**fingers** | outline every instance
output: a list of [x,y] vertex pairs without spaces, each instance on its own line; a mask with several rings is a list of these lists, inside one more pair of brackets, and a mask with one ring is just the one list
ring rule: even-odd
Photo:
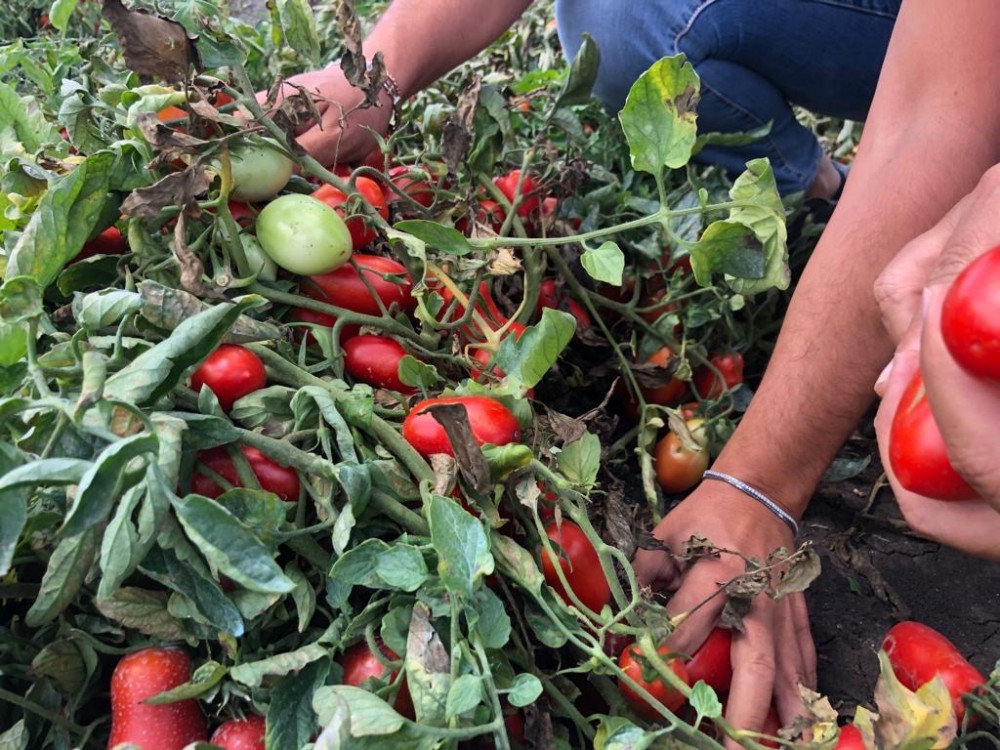
[[[775,603],[759,598],[754,604],[750,614],[743,621],[744,633],[734,633],[732,650],[733,678],[727,705],[726,719],[736,727],[757,731],[762,727],[771,704],[775,681],[776,662],[774,620]],[[737,750],[742,746],[727,737],[725,744],[727,750]]]
[[658,550],[652,550],[638,549],[632,563],[639,585],[644,587],[648,586],[655,590],[671,590],[676,587],[679,582],[681,574],[680,566],[668,553]]
[[776,653],[776,676],[774,690],[774,703],[783,726],[788,725],[804,711],[798,685],[812,689],[816,688],[816,651],[811,636],[808,614],[804,597],[796,595],[787,597],[778,603],[779,610],[775,625],[775,643],[779,644]]
[[738,570],[733,571],[716,560],[702,560],[690,567],[684,575],[683,582],[667,603],[667,611],[672,617],[685,612],[691,613],[677,629],[666,640],[671,650],[690,656],[699,648],[715,625],[725,604],[725,595],[719,595],[709,599],[719,589],[721,584],[742,571]]

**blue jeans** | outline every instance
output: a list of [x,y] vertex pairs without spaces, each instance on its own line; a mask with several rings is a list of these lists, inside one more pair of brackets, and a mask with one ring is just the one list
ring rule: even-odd
[[772,126],[768,137],[749,146],[705,148],[698,156],[699,161],[720,166],[732,173],[740,173],[750,158],[769,157],[782,195],[807,189],[813,183],[823,152],[812,131],[798,123],[790,106],[792,102],[816,113],[862,121],[868,113],[892,28],[902,0],[557,0],[556,11],[559,35],[567,56],[572,59],[581,44],[581,33],[589,33],[599,45],[601,60],[595,94],[608,108],[619,109],[636,78],[658,59],[684,52],[701,79],[701,97],[698,107],[699,132],[732,132],[752,130],[770,121]]

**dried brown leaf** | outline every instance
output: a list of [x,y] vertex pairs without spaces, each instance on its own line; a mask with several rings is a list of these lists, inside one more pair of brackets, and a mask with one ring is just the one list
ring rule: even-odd
[[484,494],[489,490],[491,483],[489,465],[474,437],[465,406],[461,404],[435,404],[426,409],[442,426],[452,446],[459,469],[466,482],[477,493]]
[[155,76],[167,81],[176,82],[187,80],[190,67],[200,68],[200,63],[193,39],[189,38],[183,26],[171,20],[151,14],[141,9],[129,10],[118,0],[103,0],[102,13],[114,30],[122,48],[127,66],[141,76]]
[[443,154],[450,173],[456,173],[459,164],[464,160],[473,139],[473,121],[482,84],[482,77],[476,76],[473,80],[460,94],[455,109],[450,115],[443,128],[442,147]]

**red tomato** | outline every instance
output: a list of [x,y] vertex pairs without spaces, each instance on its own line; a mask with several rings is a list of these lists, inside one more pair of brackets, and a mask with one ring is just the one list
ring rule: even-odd
[[848,724],[841,727],[834,750],[867,750],[863,740],[862,734],[859,728],[852,724]]
[[[360,688],[364,682],[373,678],[393,682],[399,671],[393,671],[387,675],[389,667],[374,654],[366,641],[362,641],[345,650],[339,660],[343,670],[343,684]],[[413,718],[414,709],[405,678],[398,691],[394,706],[401,715]],[[385,645],[379,644],[385,658],[391,661],[399,660],[399,656]]]
[[111,679],[111,729],[108,748],[126,743],[135,745],[143,750],[181,750],[189,744],[207,740],[208,734],[205,719],[197,701],[190,699],[162,705],[145,704],[144,700],[188,682],[192,675],[192,664],[186,653],[176,648],[148,648],[127,655],[118,662]]
[[927,399],[921,374],[917,372],[903,394],[890,428],[889,449],[889,459],[891,467],[899,482],[905,489],[926,497],[942,500],[964,500],[976,497],[976,493],[951,465],[943,438],[937,425]]
[[402,345],[392,338],[375,335],[360,335],[343,342],[345,371],[354,379],[373,386],[409,394],[415,392],[415,389],[402,383],[399,378],[399,365],[402,358],[408,353]]
[[693,381],[694,390],[701,399],[719,399],[726,390],[730,390],[743,382],[744,360],[742,355],[737,352],[727,352],[712,355],[709,359],[710,363],[720,372],[721,378],[715,371],[708,367],[699,368],[695,371]]
[[73,260],[78,261],[98,255],[112,255],[125,253],[128,249],[127,242],[117,227],[111,226],[106,229],[86,242],[81,250]]
[[[672,377],[666,384],[655,386],[647,386],[640,384],[640,390],[645,400],[652,404],[668,406],[677,403],[685,394],[687,387],[684,381]],[[657,350],[644,361],[648,364],[653,364],[662,368],[666,368],[675,354],[671,347],[664,346]]]
[[974,692],[986,683],[986,678],[972,665],[963,656],[947,638],[928,626],[912,621],[904,621],[893,626],[885,636],[882,646],[888,657],[894,673],[901,683],[910,690],[916,690],[936,676],[941,677],[948,689],[957,720],[961,724],[966,710],[961,698],[963,694]]
[[685,664],[691,685],[702,679],[720,695],[729,691],[733,673],[731,659],[732,632],[727,628],[715,627],[704,642]]
[[[502,230],[506,215],[504,207],[497,202],[491,199],[484,199],[479,201],[476,210],[476,221],[481,224],[488,226],[495,232],[498,233]],[[460,228],[456,223],[456,228],[464,232],[467,227],[463,224]]]
[[522,182],[521,180],[521,170],[513,170],[494,179],[494,184],[512,204],[517,193],[518,183],[521,182],[521,190],[522,201],[517,209],[517,215],[521,217],[527,217],[537,212],[540,205],[540,198],[537,192],[538,186],[534,178],[530,175],[525,175]]
[[379,148],[374,148],[363,157],[360,163],[360,166],[370,167],[380,172],[385,172],[386,162],[385,155]]
[[248,349],[237,345],[222,344],[200,364],[191,376],[191,388],[198,393],[204,385],[212,390],[224,410],[229,411],[235,401],[252,392],[263,388],[266,383],[266,373],[263,363],[258,356]]
[[1000,245],[978,257],[957,276],[948,291],[943,304],[941,318],[942,335],[950,353],[965,370],[974,376],[1000,383]]
[[[406,166],[395,166],[390,169],[388,173],[390,180],[399,190],[424,207],[430,207],[433,203],[435,195],[433,187],[427,182],[419,178]],[[386,195],[387,202],[399,200],[398,194],[390,190]]]
[[[412,282],[403,265],[388,257],[355,253],[353,257],[354,263],[348,263],[328,273],[308,277],[302,285],[302,291],[308,296],[341,308],[368,315],[379,316],[381,312],[374,293],[388,310],[393,304],[404,311],[411,312],[417,304],[411,294]],[[384,278],[392,275],[399,278]]]
[[[684,445],[677,433],[669,432],[655,445],[653,457],[655,472],[658,484],[665,492],[672,493],[684,492],[697,484],[708,467],[709,461],[709,451],[704,447],[700,450],[693,450]],[[697,419],[688,423],[697,441],[704,435],[699,428],[703,420]]]
[[[336,317],[306,308],[294,308],[291,312],[291,317],[294,321],[332,328],[336,322]],[[346,325],[341,328],[339,342],[342,344],[360,333],[360,325]],[[307,334],[307,340],[312,344],[317,344],[316,339],[310,330]],[[297,339],[302,329],[296,329]]]
[[[359,215],[348,218],[344,205],[348,200],[348,196],[344,192],[330,184],[324,184],[312,193],[313,197],[336,210],[344,219],[350,233],[354,250],[358,250],[372,242],[377,236],[375,231],[367,226],[363,216]],[[368,177],[358,176],[355,181],[355,186],[358,192],[377,212],[384,219],[388,217],[388,208],[384,194],[378,183]]]
[[[655,699],[669,710],[675,712],[683,705],[686,699],[682,693],[666,683],[647,663],[638,643],[634,643],[625,648],[619,659],[619,666],[622,671],[648,691]],[[619,689],[622,695],[639,715],[652,720],[662,718],[658,711],[639,693],[624,681],[619,681]],[[684,663],[679,658],[669,658],[670,650],[665,644],[657,647],[657,652],[664,660],[669,668],[686,684],[690,683]],[[644,679],[644,670],[651,679]]]
[[[545,525],[545,532],[558,556],[558,564],[565,575],[571,589],[583,605],[592,611],[599,612],[611,599],[610,586],[603,570],[597,550],[580,527],[571,521],[564,520],[560,523],[553,521]],[[572,600],[560,581],[553,558],[543,549],[541,557],[541,568],[546,582],[569,604]]]
[[[242,444],[240,448],[247,460],[262,489],[273,493],[283,500],[288,501],[298,500],[300,491],[300,478],[294,469],[280,465],[256,449]],[[242,487],[237,470],[226,447],[218,447],[208,450],[199,452],[196,458],[198,464],[204,465],[223,478],[234,487]],[[225,491],[210,478],[196,471],[191,475],[191,492],[215,499]]]
[[577,332],[591,328],[592,324],[589,314],[583,306],[560,290],[554,279],[547,279],[540,282],[539,293],[536,309],[536,314],[540,317],[544,308],[560,309],[569,312],[577,319]]
[[500,402],[487,396],[472,395],[468,396],[437,397],[424,400],[415,405],[404,420],[402,427],[402,436],[420,453],[426,457],[436,453],[455,454],[442,425],[426,409],[437,404],[462,404],[465,408],[476,445],[490,444],[503,445],[521,440],[521,430],[514,415]]
[[[484,281],[479,284],[479,293],[474,304],[474,310],[482,318],[485,325],[491,331],[497,330],[507,322],[507,318],[502,314],[492,297],[488,283]],[[450,289],[441,285],[437,285],[432,281],[431,286],[442,299],[442,305],[438,314],[438,319],[441,323],[458,321],[465,315],[465,306],[460,303],[452,304],[454,297]],[[481,330],[482,325],[474,321],[461,328],[462,333],[469,339],[473,341],[482,341],[486,339]]]
[[266,725],[264,717],[254,715],[241,719],[229,720],[218,727],[212,735],[210,740],[211,744],[216,745],[226,750],[264,750]]
[[228,202],[228,208],[231,215],[238,225],[244,228],[250,227],[254,224],[258,212],[248,204],[240,201],[232,200]]

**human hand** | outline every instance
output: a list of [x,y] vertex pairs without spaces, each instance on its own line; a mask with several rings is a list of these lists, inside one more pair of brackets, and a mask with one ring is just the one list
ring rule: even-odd
[[382,134],[387,132],[393,112],[391,98],[388,93],[382,93],[379,100],[380,106],[358,108],[365,100],[364,92],[349,83],[339,66],[334,66],[294,76],[283,82],[278,97],[278,104],[285,97],[299,93],[299,87],[313,99],[321,118],[318,123],[314,120],[304,123],[296,133],[298,143],[324,165],[356,163],[378,146],[372,131]]
[[[733,551],[716,557],[704,557],[686,565],[662,550],[639,550],[633,562],[639,583],[674,592],[666,607],[672,617],[684,612],[692,612],[666,641],[671,650],[692,655],[716,624],[725,602],[724,595],[713,596],[722,584],[746,572],[744,557],[754,557],[763,562],[777,548],[793,549],[794,541],[789,529],[767,509],[726,484],[707,480],[666,516],[653,531],[653,536],[677,553],[694,534],[707,539],[717,548]],[[740,729],[760,730],[773,699],[783,724],[790,723],[802,710],[797,683],[814,689],[816,680],[816,655],[810,632],[805,600],[801,594],[793,594],[776,601],[766,594],[759,594],[743,621],[744,633],[735,631],[731,653],[734,675],[727,705],[726,719]],[[740,744],[727,738],[725,747],[735,750]]]
[[973,377],[960,368],[948,352],[941,335],[941,307],[951,281],[971,260],[1000,242],[1000,171],[993,167],[977,187],[936,226],[910,243],[884,272],[875,287],[887,329],[898,343],[895,356],[875,388],[883,397],[875,422],[881,454],[887,458],[890,426],[906,386],[919,367],[925,383],[929,404],[944,438],[952,464],[981,496],[977,501],[946,502],[923,497],[901,488],[887,460],[883,464],[906,522],[919,534],[979,556],[1000,559],[996,542],[1000,529],[1000,448],[994,432],[1000,421],[1000,388]]

